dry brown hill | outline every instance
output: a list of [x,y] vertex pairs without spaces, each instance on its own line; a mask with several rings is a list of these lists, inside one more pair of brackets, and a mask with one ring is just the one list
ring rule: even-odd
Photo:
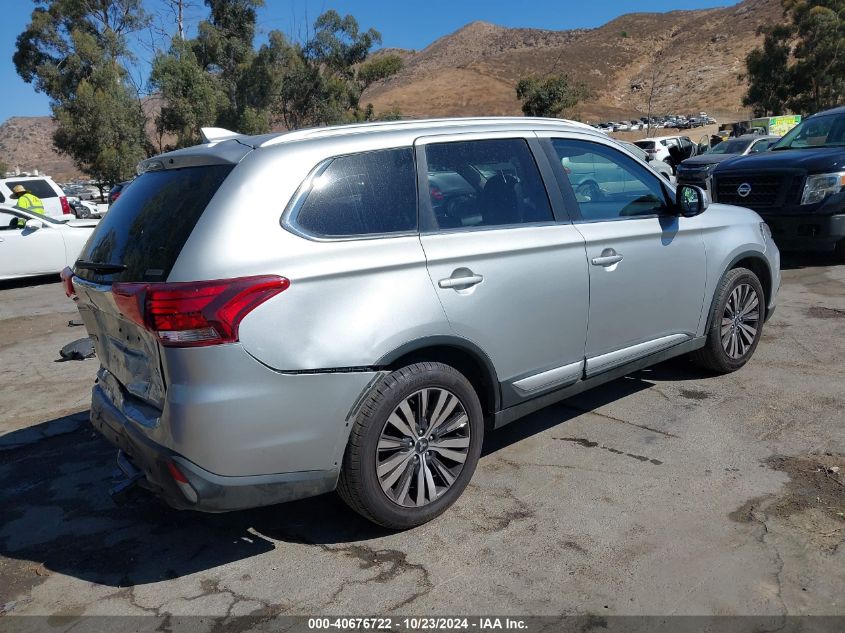
[[58,181],[71,179],[80,175],[72,160],[57,153],[52,145],[52,136],[55,129],[55,124],[50,117],[22,117],[11,117],[0,126],[0,162],[5,163],[6,167],[11,170],[18,168],[22,171],[32,172],[36,169],[51,176]]
[[[22,172],[32,172],[37,169],[39,173],[49,175],[57,182],[65,182],[87,177],[76,166],[70,157],[59,154],[53,146],[52,139],[57,124],[49,116],[31,117],[18,116],[10,118],[0,126],[0,163],[5,163],[7,169],[12,170],[18,169]],[[154,121],[161,105],[159,96],[144,97],[142,105],[147,117],[147,133],[154,146],[158,147],[174,140],[168,136],[160,139],[156,133]]]
[[739,77],[743,71],[746,54],[761,42],[757,28],[783,19],[780,0],[746,0],[737,5],[718,9],[628,14],[595,29],[562,31],[502,27],[478,21],[438,40],[418,53],[405,55],[405,68],[394,77],[371,88],[364,97],[380,111],[398,108],[405,116],[519,114],[520,108],[513,89],[521,76],[564,71],[576,80],[587,82],[595,97],[580,107],[580,117],[591,120],[637,115],[646,109],[645,91],[636,89],[650,73],[655,57],[659,55],[664,87],[657,100],[657,111],[685,113],[702,110],[722,115],[741,112],[741,97],[746,87]]

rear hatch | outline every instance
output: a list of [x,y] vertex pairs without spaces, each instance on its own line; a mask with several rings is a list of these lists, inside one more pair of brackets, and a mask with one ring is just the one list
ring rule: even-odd
[[[146,171],[127,188],[99,224],[82,251],[73,269],[73,286],[79,298],[78,306],[87,329],[94,342],[102,367],[99,377],[101,387],[126,415],[142,423],[155,419],[163,408],[166,386],[162,370],[160,342],[156,334],[144,326],[138,302],[149,282],[165,282],[190,235],[210,201],[234,167],[232,163],[199,165],[192,159],[183,167]],[[155,166],[163,166],[163,161],[157,161]]]

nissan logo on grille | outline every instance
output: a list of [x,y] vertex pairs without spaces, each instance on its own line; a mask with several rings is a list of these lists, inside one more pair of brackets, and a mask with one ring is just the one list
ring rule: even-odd
[[744,198],[750,194],[752,189],[750,183],[741,183],[737,189],[737,194]]

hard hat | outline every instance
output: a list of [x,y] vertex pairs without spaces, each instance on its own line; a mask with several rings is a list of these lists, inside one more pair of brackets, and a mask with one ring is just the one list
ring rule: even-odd
[[23,194],[27,192],[26,188],[19,184],[12,189],[12,193],[17,194]]

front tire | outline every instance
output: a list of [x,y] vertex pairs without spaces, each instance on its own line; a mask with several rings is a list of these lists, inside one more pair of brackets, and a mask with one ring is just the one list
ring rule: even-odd
[[483,414],[477,394],[465,376],[448,365],[432,362],[422,362],[394,371],[373,387],[361,406],[352,428],[344,457],[338,488],[339,494],[352,509],[377,524],[394,529],[407,529],[430,521],[446,510],[461,495],[475,470],[482,448],[484,429]]
[[731,270],[724,276],[717,289],[710,318],[710,325],[705,346],[691,354],[692,361],[707,369],[720,373],[729,373],[737,370],[746,364],[753,354],[761,337],[765,311],[765,296],[759,279],[752,271],[744,268],[736,268]]

